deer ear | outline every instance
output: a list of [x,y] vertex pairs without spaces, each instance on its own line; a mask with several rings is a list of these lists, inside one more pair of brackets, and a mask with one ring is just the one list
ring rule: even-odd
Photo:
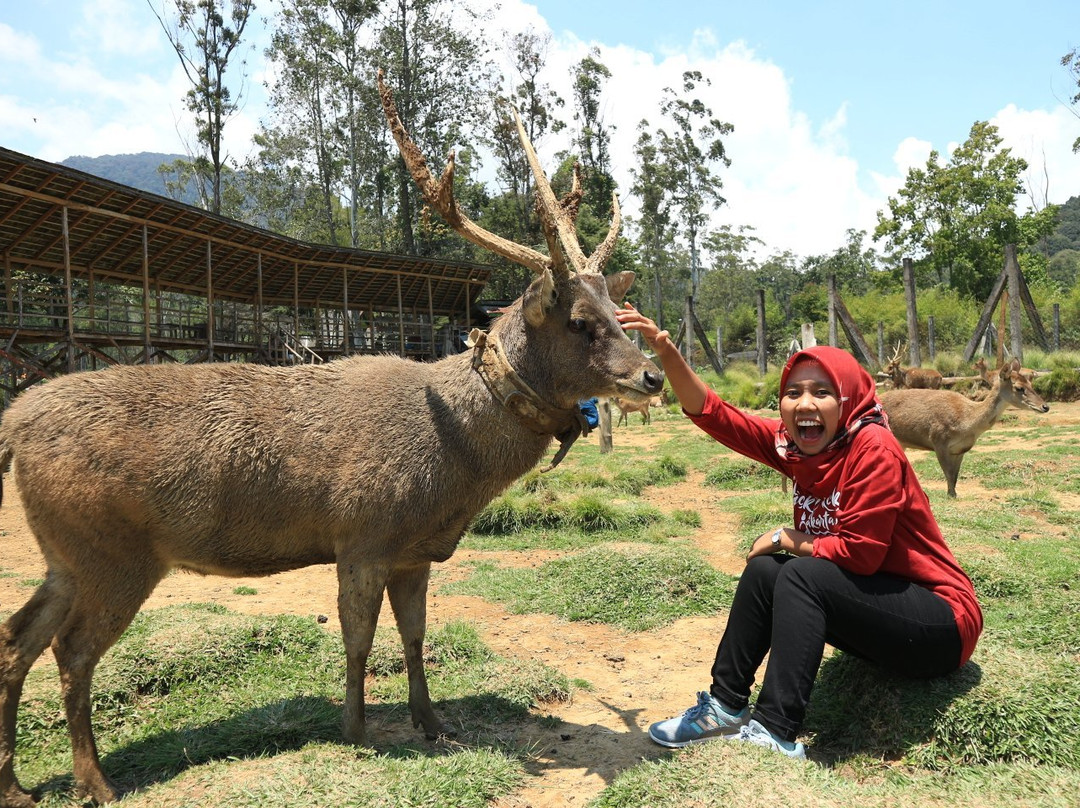
[[605,277],[605,279],[610,299],[617,304],[621,305],[626,294],[636,277],[634,271],[622,271]]
[[532,281],[522,298],[522,311],[527,322],[534,327],[539,327],[548,313],[554,305],[557,298],[553,276],[550,270],[546,270]]

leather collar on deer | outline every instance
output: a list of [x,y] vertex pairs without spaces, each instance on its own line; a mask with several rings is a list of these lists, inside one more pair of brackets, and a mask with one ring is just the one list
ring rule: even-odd
[[588,434],[591,428],[578,408],[562,409],[549,405],[520,377],[508,361],[498,336],[490,335],[479,329],[473,328],[466,343],[473,349],[472,366],[495,398],[534,433],[557,437],[561,445],[551,462],[542,472],[550,471],[560,463],[579,436]]

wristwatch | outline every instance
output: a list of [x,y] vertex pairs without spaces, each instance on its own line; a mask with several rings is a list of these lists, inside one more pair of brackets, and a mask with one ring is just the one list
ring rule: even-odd
[[781,550],[781,542],[782,528],[776,530],[772,536],[771,541],[772,547],[774,552]]

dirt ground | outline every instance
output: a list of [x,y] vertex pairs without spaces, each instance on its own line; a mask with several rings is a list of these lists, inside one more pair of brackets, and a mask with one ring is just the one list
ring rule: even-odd
[[[572,677],[590,681],[592,690],[575,692],[572,703],[550,706],[562,722],[550,729],[535,725],[515,742],[533,750],[525,786],[501,802],[502,808],[549,808],[585,804],[625,769],[663,754],[645,735],[649,724],[680,712],[693,703],[696,692],[707,687],[709,669],[724,617],[688,618],[652,632],[632,634],[607,626],[568,622],[542,614],[511,615],[500,606],[476,597],[440,595],[439,584],[468,574],[467,562],[481,556],[491,560],[492,554],[459,550],[447,563],[436,565],[429,602],[429,622],[432,626],[462,618],[479,626],[483,637],[496,653],[510,657],[539,660]],[[328,629],[337,630],[335,573],[332,566],[318,566],[265,578],[231,579],[176,573],[162,582],[143,608],[155,608],[179,602],[214,602],[241,613],[326,615]],[[717,493],[701,486],[701,475],[692,474],[683,482],[645,492],[644,499],[662,510],[693,509],[701,515],[702,525],[692,538],[716,568],[735,575],[742,568],[729,518],[716,507]],[[9,477],[0,514],[0,572],[40,578],[45,568]],[[421,739],[407,719],[389,725],[369,724],[370,736],[377,746]],[[16,576],[0,575],[0,613],[16,610],[32,592]],[[634,416],[632,425],[615,430],[614,445],[650,447],[658,440],[656,433]],[[1080,403],[1055,403],[1042,419],[1062,425],[1080,423]],[[506,553],[505,563],[538,565],[557,553]],[[981,497],[981,487],[961,470],[959,501]],[[1028,415],[1010,411],[1021,416],[1019,426],[995,425],[995,433],[1032,426]],[[384,604],[380,625],[394,624],[388,604]],[[258,590],[256,595],[237,595],[233,591],[241,585]],[[944,481],[929,481],[926,487],[944,492]],[[688,429],[694,429],[687,420],[671,416]],[[53,665],[47,653],[37,665]]]

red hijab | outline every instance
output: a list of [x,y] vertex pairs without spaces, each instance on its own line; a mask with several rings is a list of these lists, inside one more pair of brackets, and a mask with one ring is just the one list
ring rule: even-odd
[[877,396],[874,380],[847,351],[828,346],[816,346],[796,353],[790,357],[781,374],[780,389],[782,394],[792,369],[799,363],[812,362],[820,366],[831,381],[840,398],[840,413],[837,433],[827,447],[816,455],[805,455],[798,448],[781,421],[776,437],[777,452],[790,466],[792,477],[800,488],[821,491],[836,490],[842,471],[847,447],[858,430],[869,424],[879,424],[887,427],[887,420]]

